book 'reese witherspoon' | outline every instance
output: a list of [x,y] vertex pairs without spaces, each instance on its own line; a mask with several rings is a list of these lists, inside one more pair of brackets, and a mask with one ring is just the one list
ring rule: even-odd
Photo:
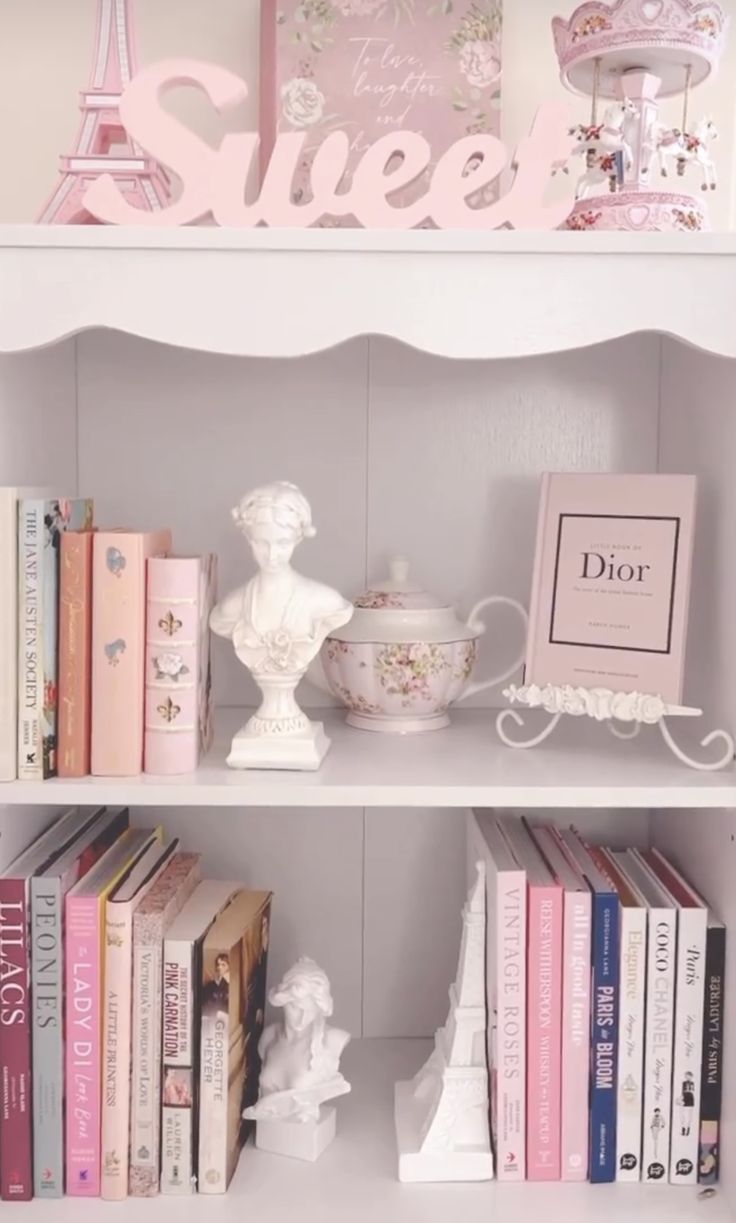
[[619,989],[619,902],[617,894],[609,879],[599,870],[579,836],[574,831],[565,831],[560,834],[564,845],[583,874],[591,890],[593,911],[592,952],[590,1117],[590,1179],[592,1183],[606,1183],[616,1180],[617,1080]]
[[54,499],[24,498],[19,505],[18,538],[19,568],[18,665],[18,777],[25,780],[40,780],[57,774],[58,655],[58,603],[60,540],[65,529],[86,530],[92,526],[93,504],[89,499]]
[[555,878],[563,891],[563,960],[561,1127],[561,1179],[569,1181],[583,1181],[587,1180],[589,1158],[588,1107],[590,1037],[590,978],[592,919],[591,894],[583,876],[566,854],[556,829],[541,825],[533,827],[533,835]]
[[681,704],[694,526],[696,482],[690,475],[544,474],[542,480],[525,674],[525,684],[604,687],[617,692],[637,691],[660,696],[666,703]]
[[526,1000],[527,942],[526,874],[515,859],[492,811],[475,811],[468,818],[469,870],[475,875],[475,863],[479,858],[486,864],[486,903],[487,936],[486,967],[488,1020],[488,1061],[490,1076],[491,1127],[497,1178],[502,1181],[523,1181],[526,1177]]

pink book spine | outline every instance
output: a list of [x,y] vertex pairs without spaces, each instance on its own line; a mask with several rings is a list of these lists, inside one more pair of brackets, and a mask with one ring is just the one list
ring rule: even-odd
[[145,534],[129,532],[100,532],[95,536],[93,550],[92,705],[91,772],[99,776],[134,776],[142,771],[143,755],[146,577],[146,561],[149,556],[166,554],[171,546],[170,531],[159,531]]
[[92,567],[92,534],[88,531],[63,532],[60,541],[60,565],[58,734],[59,742],[57,758],[59,777],[78,777],[88,775],[90,763]]
[[497,1001],[496,1055],[491,1070],[495,1074],[496,1126],[496,1176],[501,1181],[521,1182],[526,1176],[526,1066],[525,1043],[526,1008],[526,877],[524,872],[498,871],[495,913]]
[[2,1150],[0,1181],[2,1201],[28,1201],[33,1195],[32,1160],[31,1065],[31,1035],[29,1009],[29,988],[30,966],[28,947],[28,917],[25,879],[0,878],[0,946],[2,969],[0,989],[0,1067],[2,1071],[0,1125],[0,1143]]
[[148,773],[163,775],[189,773],[197,768],[200,746],[200,732],[198,703],[199,677],[201,578],[203,566],[201,558],[151,558],[148,563],[146,638],[144,770]]
[[102,904],[98,897],[68,895],[66,901],[65,1026],[66,1033],[65,1100],[66,1194],[73,1196],[96,1197],[100,1195],[101,1016],[100,1007],[102,938]]
[[590,993],[591,971],[591,898],[589,892],[569,892],[565,894],[564,908],[562,1021],[561,1162],[562,1179],[568,1181],[586,1181],[588,1173],[588,1151],[589,1117],[588,1088],[590,1060]]
[[560,1180],[561,1052],[562,986],[562,889],[558,886],[536,885],[530,884],[528,890],[527,1061],[527,1179],[533,1181]]

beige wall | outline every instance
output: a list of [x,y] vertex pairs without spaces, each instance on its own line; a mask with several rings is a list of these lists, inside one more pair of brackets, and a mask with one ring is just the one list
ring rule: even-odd
[[[71,151],[77,120],[77,92],[87,84],[96,10],[95,0],[0,0],[0,106],[3,170],[0,176],[0,222],[33,221],[56,180],[58,153]],[[176,55],[190,55],[221,62],[246,77],[252,96],[239,113],[228,118],[227,131],[256,124],[257,108],[258,0],[137,0],[140,63]],[[505,23],[503,118],[505,137],[515,142],[527,129],[538,101],[547,96],[568,98],[574,120],[587,118],[589,103],[566,93],[559,84],[550,28],[551,17],[558,12],[569,15],[574,5],[563,0],[506,0]],[[721,187],[709,201],[714,228],[729,228],[732,223],[736,102],[736,27],[717,78],[694,91],[691,108],[693,118],[709,112],[715,120],[722,138],[716,148]],[[201,132],[214,139],[226,128],[209,113],[204,100],[191,96],[172,102]],[[680,102],[667,102],[662,115],[674,123],[680,119]],[[725,0],[725,6],[736,18],[736,0]]]

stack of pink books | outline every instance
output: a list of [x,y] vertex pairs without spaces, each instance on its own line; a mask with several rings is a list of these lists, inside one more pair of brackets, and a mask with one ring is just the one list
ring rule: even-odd
[[491,1085],[491,1125],[498,1180],[669,1182],[682,1185],[713,1184],[718,1178],[723,1046],[723,981],[725,966],[725,928],[675,865],[656,850],[610,849],[588,845],[576,831],[489,811],[478,811],[469,818],[472,858],[486,863],[488,1050]]
[[[0,1071],[5,1103],[0,1118],[0,1192],[3,1202],[69,1196],[118,1200],[128,1196],[191,1193],[204,1175],[198,1161],[199,1134],[222,1136],[220,1157],[232,1175],[245,1134],[239,1118],[243,1106],[257,1099],[260,1064],[256,1051],[263,1027],[270,893],[249,891],[240,883],[201,879],[200,854],[181,852],[176,839],[166,839],[162,828],[131,829],[128,809],[73,810],[48,825],[29,819],[25,837],[4,838],[0,847],[0,942],[3,948],[3,980],[13,982],[0,1028]],[[232,1089],[223,1096],[208,1094],[200,1054],[202,1035],[213,1021],[211,999],[229,1016],[233,1046],[249,1052],[224,1074]],[[225,1192],[229,1176],[207,1183],[206,1192]],[[220,917],[227,912],[227,942],[220,946]],[[12,861],[5,850],[22,850]]]
[[0,493],[0,551],[4,589],[0,598],[0,674],[5,679],[0,705],[0,779],[42,780],[49,777],[130,776],[144,771],[159,774],[192,772],[213,738],[208,620],[215,597],[216,561],[214,556],[173,557],[171,531],[95,530],[92,501],[30,494],[26,490],[2,489]]

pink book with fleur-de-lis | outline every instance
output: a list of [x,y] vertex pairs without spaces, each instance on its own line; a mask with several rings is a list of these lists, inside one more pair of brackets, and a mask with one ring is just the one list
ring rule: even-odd
[[143,772],[143,754],[146,580],[146,564],[149,557],[166,555],[171,549],[171,530],[164,529],[152,532],[101,531],[95,535],[93,550],[92,687],[91,773],[98,776],[131,776]]
[[216,557],[210,554],[200,557],[157,557],[149,559],[146,630],[144,770],[148,773],[166,775],[187,773],[196,770],[201,752],[206,752],[211,744],[212,726],[209,617],[215,597]]

